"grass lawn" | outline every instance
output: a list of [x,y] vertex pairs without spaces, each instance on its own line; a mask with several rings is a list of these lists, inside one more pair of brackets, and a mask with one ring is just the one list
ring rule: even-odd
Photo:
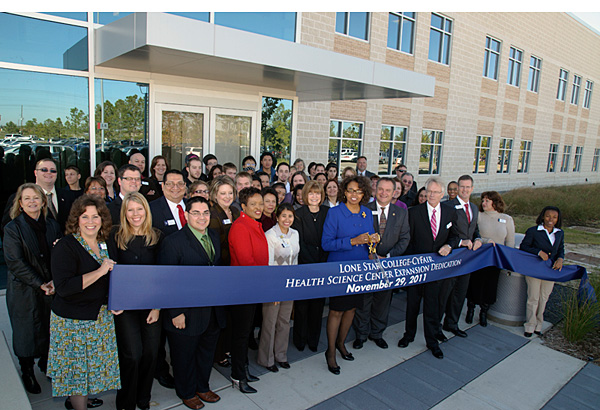
[[[563,230],[565,234],[565,243],[580,244],[600,245],[600,234],[589,233],[580,230],[567,227],[563,225]],[[511,215],[515,224],[515,232],[524,234],[527,229],[535,225],[535,220],[537,216],[517,215]]]

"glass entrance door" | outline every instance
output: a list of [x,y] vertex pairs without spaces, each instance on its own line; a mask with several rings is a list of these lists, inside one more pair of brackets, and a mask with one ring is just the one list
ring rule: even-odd
[[231,162],[241,169],[241,162],[244,157],[252,154],[252,148],[258,146],[256,141],[254,141],[256,133],[254,131],[256,124],[256,113],[251,111],[218,109],[216,108],[211,108],[211,116],[210,139],[212,152],[217,156],[220,164]]

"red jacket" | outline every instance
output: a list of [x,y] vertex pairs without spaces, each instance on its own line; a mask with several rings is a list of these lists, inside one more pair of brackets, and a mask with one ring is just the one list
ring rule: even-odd
[[229,234],[229,242],[231,261],[231,266],[257,266],[268,265],[268,261],[269,257],[267,240],[260,221],[252,219],[243,212],[241,212],[240,217],[233,222]]

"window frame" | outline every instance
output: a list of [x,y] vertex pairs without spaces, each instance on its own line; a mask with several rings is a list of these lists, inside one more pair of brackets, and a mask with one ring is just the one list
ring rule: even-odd
[[576,148],[574,158],[573,167],[572,171],[575,172],[581,172],[581,165],[583,154],[583,146],[576,146]]
[[[454,20],[447,17],[441,14],[432,12],[431,17],[436,16],[442,19],[442,29],[433,26],[430,18],[430,20],[428,60],[448,66],[450,65],[451,57],[452,39],[452,35]],[[430,59],[432,32],[434,31],[440,33],[441,37],[440,46],[437,51],[438,59],[434,60]],[[450,31],[446,30],[447,23],[450,23]]]
[[579,103],[580,91],[581,87],[582,77],[578,75],[574,74],[573,79],[573,83],[571,96],[570,103],[572,105],[578,105]]
[[530,57],[530,61],[528,79],[528,83],[527,90],[531,92],[538,93],[539,91],[539,86],[541,75],[542,63],[542,59],[536,56],[532,55]]
[[521,140],[519,155],[517,166],[517,173],[528,173],[531,154],[532,140]]
[[558,81],[557,94],[556,98],[557,100],[565,102],[566,98],[566,94],[568,83],[569,73],[570,72],[566,70],[561,68],[559,71],[559,77]]
[[[341,162],[341,156],[344,141],[359,141],[359,148],[357,151],[357,158],[363,154],[364,144],[364,137],[365,127],[364,121],[351,121],[336,119],[331,118],[330,121],[330,134],[328,138],[328,163],[333,161],[329,157],[331,153],[329,149],[329,145],[332,140],[336,140],[339,141],[336,164],[340,173],[343,169]],[[356,124],[360,125],[360,139],[348,138],[344,138],[344,124]],[[338,123],[336,137],[331,137],[331,125],[334,121]]]
[[590,80],[586,80],[586,84],[584,92],[584,95],[583,108],[590,109],[592,93],[593,91],[593,86],[594,82]]
[[564,145],[563,148],[563,154],[561,164],[560,172],[568,172],[569,170],[570,161],[572,148],[572,145]]
[[[488,35],[486,38],[484,49],[484,56],[483,77],[494,80],[498,81],[499,69],[499,64],[501,55],[502,45],[501,41],[493,37]],[[495,63],[493,69],[493,73],[489,72],[492,70],[492,64],[491,62],[492,56],[495,56]],[[492,42],[497,43],[499,49],[495,50],[490,46],[492,46]]]
[[591,172],[598,172],[600,159],[600,148],[596,148],[595,147],[592,161]]
[[547,168],[546,172],[556,172],[556,160],[557,160],[559,144],[551,143],[549,149],[549,154],[548,159]]
[[[492,140],[492,136],[481,135],[477,135],[475,143],[475,153],[474,157],[473,174],[488,174],[488,169],[490,154]],[[480,171],[481,164],[483,162],[484,171]],[[485,141],[487,142],[487,146],[481,144]],[[482,159],[481,155],[485,152],[485,157]]]
[[[388,25],[388,40],[386,43],[387,48],[404,53],[410,55],[414,55],[415,38],[416,26],[416,12],[413,13],[415,17],[411,17],[403,14],[407,12],[389,12],[388,17],[388,22],[391,15],[399,17],[397,39],[398,48],[390,47],[389,40],[390,30]],[[410,52],[403,50],[402,49],[403,40],[405,35],[404,32],[404,20],[412,22],[412,30],[410,34]]]
[[[438,130],[423,129],[421,136],[419,160],[418,175],[440,175],[441,171],[441,164],[444,135],[444,131]],[[429,155],[428,168],[426,172],[422,172],[421,167],[421,159],[424,145],[429,147]],[[423,138],[427,133],[431,133],[432,139],[431,137],[432,142],[423,142]],[[434,172],[433,164],[435,160],[436,172]]]
[[[365,30],[366,38],[357,37],[350,34],[351,19],[352,15],[358,12],[336,12],[336,16],[335,33],[341,35],[362,41],[369,43],[370,39],[371,25],[371,12],[366,12],[367,16],[366,17],[366,26]],[[337,19],[339,13],[344,13],[344,32],[337,31]]]
[[[395,167],[402,163],[406,163],[407,146],[408,136],[408,126],[402,126],[382,124],[381,129],[381,134],[379,140],[379,157],[381,160],[381,144],[391,144],[391,148],[387,157],[388,163],[387,172],[382,173],[378,171],[378,175],[393,175]],[[395,147],[398,145],[402,146],[402,154],[401,159],[399,162],[397,157],[392,154],[396,151]],[[390,127],[390,139],[388,140],[383,139],[383,131],[385,127]],[[395,130],[399,130],[403,135],[404,140],[396,140],[395,138],[397,134]]]
[[[521,76],[522,72],[523,54],[524,56],[523,50],[517,48],[511,45],[509,52],[508,70],[507,77],[507,84],[515,87],[520,88]],[[517,59],[516,55],[521,56]],[[515,55],[513,57],[513,50]]]
[[498,156],[497,173],[501,174],[505,174],[510,173],[510,168],[512,157],[513,144],[514,140],[512,138],[508,138],[500,137]]

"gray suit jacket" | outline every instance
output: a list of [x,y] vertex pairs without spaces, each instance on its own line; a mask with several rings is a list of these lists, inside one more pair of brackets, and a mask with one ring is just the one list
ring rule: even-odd
[[[408,219],[408,211],[393,204],[390,204],[385,231],[377,248],[377,252],[379,256],[384,257],[389,253],[391,257],[402,256],[406,249],[410,240],[410,231]],[[379,215],[373,215],[374,225],[375,232],[379,232]],[[377,202],[376,200],[367,204],[366,207],[373,211],[377,211]]]
[[456,198],[445,203],[450,205],[456,209],[457,216],[456,221],[457,229],[460,239],[464,240],[468,239],[472,241],[476,239],[480,238],[477,222],[479,210],[477,206],[471,202],[469,202],[469,207],[473,216],[469,224],[468,222],[466,213],[459,200]]

